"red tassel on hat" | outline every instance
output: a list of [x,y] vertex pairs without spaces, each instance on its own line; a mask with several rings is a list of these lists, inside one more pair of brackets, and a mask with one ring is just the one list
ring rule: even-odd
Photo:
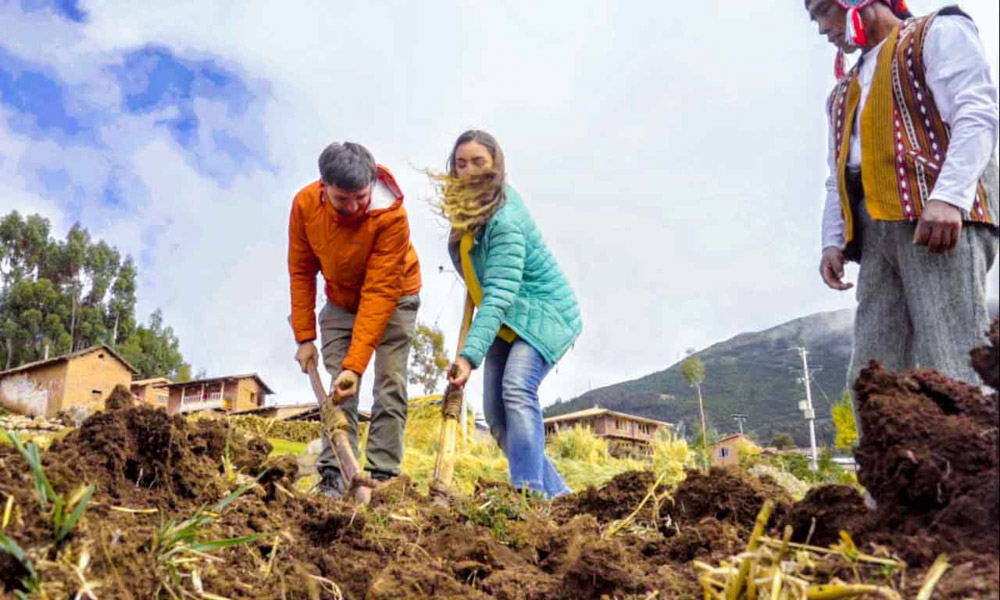
[[846,20],[846,33],[849,40],[855,47],[861,48],[867,43],[867,39],[863,22],[861,18],[860,12],[857,7],[852,7],[847,11]]

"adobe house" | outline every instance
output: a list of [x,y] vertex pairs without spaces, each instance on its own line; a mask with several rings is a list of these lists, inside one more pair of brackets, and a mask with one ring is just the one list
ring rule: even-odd
[[85,409],[89,413],[103,408],[103,403],[116,385],[124,385],[127,389],[138,371],[109,346],[102,344],[57,357],[25,364],[15,368],[0,372],[0,405],[15,413],[52,418],[62,411],[79,408]]
[[651,454],[651,442],[661,430],[668,430],[673,426],[668,423],[634,415],[594,407],[571,413],[552,417],[544,420],[546,436],[553,435],[561,431],[572,429],[578,425],[591,429],[596,436],[608,441],[610,451],[617,456],[627,455],[638,456]]
[[171,383],[166,386],[169,394],[167,409],[169,414],[188,413],[210,410],[232,413],[241,412],[264,407],[266,396],[274,393],[257,374],[247,374],[209,378],[192,381]]
[[741,434],[737,433],[722,438],[717,442],[711,446],[711,460],[713,466],[739,466],[739,445],[744,442],[749,442],[748,438]]
[[167,408],[168,405],[169,393],[168,387],[172,380],[165,377],[158,377],[147,379],[137,380],[132,382],[130,391],[137,401],[150,406],[157,407]]
[[[279,412],[275,412],[273,415],[268,413],[261,414],[256,412],[260,416],[286,421],[320,421],[320,410],[317,404],[313,402],[304,410],[297,410],[291,414],[287,413],[283,415]],[[371,410],[358,410],[358,423],[371,422]],[[278,409],[285,408],[278,405]],[[299,407],[304,405],[295,405]]]
[[301,415],[309,413],[315,409],[318,411],[317,404],[316,401],[298,404],[273,404],[269,406],[260,407],[246,410],[236,411],[230,414],[234,416],[239,415],[251,415],[269,419],[274,419],[283,421],[300,420],[318,420],[318,415],[316,419],[307,418],[303,419],[297,418]]

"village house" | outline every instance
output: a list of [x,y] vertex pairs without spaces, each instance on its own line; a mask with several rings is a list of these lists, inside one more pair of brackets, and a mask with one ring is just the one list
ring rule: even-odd
[[[274,419],[282,421],[305,420],[314,420],[318,421],[318,412],[315,420],[307,417],[314,411],[318,411],[318,407],[317,402],[312,402],[293,404],[276,404],[233,412],[232,415],[251,415],[269,419]],[[299,418],[306,414],[306,418]]]
[[166,410],[171,414],[188,413],[210,410],[228,413],[240,413],[264,407],[266,396],[274,393],[257,374],[248,374],[208,378],[192,381],[171,383],[166,386],[169,396]]
[[168,387],[172,380],[165,377],[157,377],[155,378],[132,381],[130,390],[132,394],[138,402],[154,407],[161,407],[166,409],[168,405],[169,393]]
[[736,433],[724,437],[714,444],[711,445],[711,460],[713,466],[739,466],[739,448],[741,443],[753,443],[742,434]]
[[[306,421],[319,422],[321,417],[321,412],[317,402],[313,402],[306,405],[277,405],[256,411],[252,411],[253,414],[267,418],[273,418],[285,421]],[[371,411],[367,410],[358,410],[358,423],[370,422],[371,418]],[[272,413],[270,409],[275,409]]]
[[15,368],[0,372],[0,405],[14,413],[51,418],[62,412],[76,410],[89,413],[102,408],[105,400],[117,385],[130,386],[133,376],[139,372],[108,345],[99,345],[56,357],[25,364]]
[[551,417],[544,420],[546,436],[553,435],[561,431],[572,429],[578,425],[590,429],[597,437],[607,440],[611,453],[617,456],[643,456],[651,453],[651,442],[659,432],[669,430],[672,426],[668,423],[597,407],[593,407],[572,413]]

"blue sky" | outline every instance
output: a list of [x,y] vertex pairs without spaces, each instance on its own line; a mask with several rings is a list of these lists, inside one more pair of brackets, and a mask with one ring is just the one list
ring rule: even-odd
[[[126,163],[138,140],[122,135],[122,129],[143,121],[149,134],[166,133],[193,168],[225,187],[237,175],[251,169],[270,168],[264,134],[253,110],[266,99],[266,85],[247,81],[244,74],[214,57],[188,56],[161,44],[146,44],[94,57],[95,79],[88,81],[67,81],[60,72],[60,65],[16,53],[0,43],[0,103],[11,131],[41,145],[55,141],[59,150],[87,151],[100,168],[76,175],[63,167],[65,153],[56,151],[40,151],[24,161],[30,191],[55,199],[71,221],[83,218],[89,206],[114,210],[118,215],[143,203],[149,191]],[[88,15],[77,3],[24,1],[20,4],[26,14],[66,21],[70,27],[85,27]],[[208,112],[198,110],[201,102],[219,106],[222,111]]]
[[55,138],[68,143],[82,138],[94,143],[93,130],[88,122],[92,117],[77,110],[71,111],[68,105],[67,91],[51,70],[42,65],[33,64],[11,53],[0,45],[0,103],[12,110],[9,122],[15,131],[38,139]]
[[[425,272],[421,320],[441,326],[450,340],[458,329],[462,299],[448,266],[442,226],[429,206],[430,187],[420,169],[441,168],[455,135],[470,127],[491,130],[505,148],[509,171],[582,301],[585,334],[542,386],[543,403],[664,368],[692,347],[702,347],[747,330],[762,329],[804,314],[853,306],[854,295],[829,292],[816,276],[826,137],[823,105],[832,82],[832,53],[798,3],[623,3],[604,1],[466,3],[461,0],[309,3],[88,0],[72,1],[0,0],[0,214],[14,209],[45,214],[61,236],[75,220],[140,261],[139,311],[145,315],[160,307],[190,361],[214,374],[259,371],[286,403],[310,399],[309,387],[292,362],[285,255],[289,203],[296,190],[316,177],[316,155],[331,140],[361,141],[392,169],[406,194],[412,234]],[[996,2],[969,0],[961,4],[977,20],[988,56],[998,56]],[[945,1],[912,0],[918,14],[943,6]],[[478,403],[478,381],[474,379],[468,396]]]
[[40,11],[53,13],[59,17],[77,23],[84,23],[87,19],[87,13],[80,5],[79,0],[57,0],[53,1],[45,0],[20,0],[20,9],[26,13],[31,13]]

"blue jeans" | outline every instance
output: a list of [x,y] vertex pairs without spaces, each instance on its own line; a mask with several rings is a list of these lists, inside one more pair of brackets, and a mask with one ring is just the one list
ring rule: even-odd
[[572,492],[545,454],[545,433],[538,393],[539,386],[551,368],[539,352],[526,342],[517,339],[512,345],[497,337],[484,359],[484,413],[492,435],[507,457],[512,485],[518,488],[527,488],[552,498]]

